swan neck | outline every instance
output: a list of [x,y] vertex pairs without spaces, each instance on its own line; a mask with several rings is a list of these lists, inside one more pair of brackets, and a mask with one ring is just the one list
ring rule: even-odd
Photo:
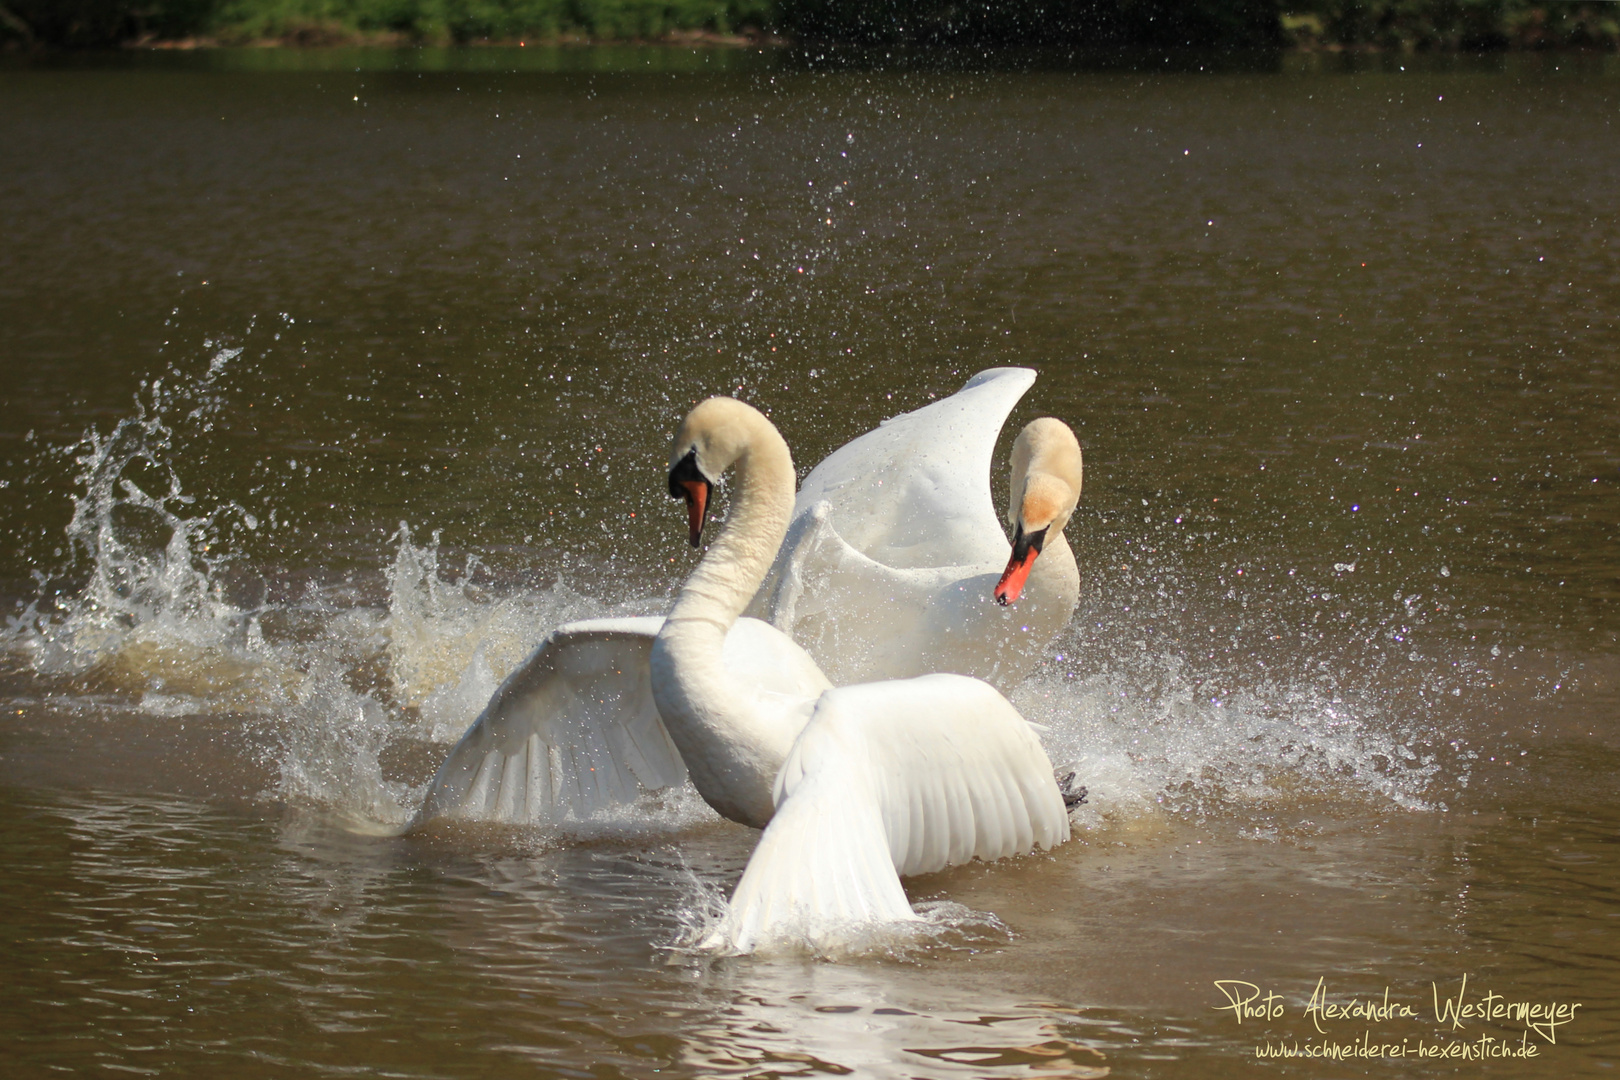
[[733,500],[725,526],[680,591],[668,618],[672,619],[713,622],[723,634],[735,622],[755,594],[768,571],[785,536],[793,508],[795,474],[789,450],[779,434],[767,423],[754,424],[749,438],[733,466]]
[[792,710],[761,709],[755,687],[741,685],[723,660],[726,636],[760,585],[784,538],[792,510],[795,476],[788,447],[769,422],[750,409],[738,454],[732,461],[734,493],[726,526],[685,582],[654,644],[650,660],[653,699],[700,795],[724,817],[761,829],[773,816],[772,783],[798,731]]
[[1072,549],[1062,528],[1049,531],[1040,556],[1031,571],[1030,582],[1052,583],[1054,588],[1071,579],[1078,580],[1078,571]]
[[1016,527],[1019,521],[1030,461],[1030,452],[1022,440],[1015,446],[1011,459],[1011,469],[1006,519],[1009,527]]

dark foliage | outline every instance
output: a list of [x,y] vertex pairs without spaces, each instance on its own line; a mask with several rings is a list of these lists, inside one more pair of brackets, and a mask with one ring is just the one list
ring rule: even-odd
[[1535,0],[0,0],[0,45],[64,48],[102,48],[138,42],[203,37],[226,43],[268,39],[297,44],[375,41],[454,43],[486,39],[578,37],[655,39],[674,32],[769,30],[808,42],[877,46],[1120,48],[1248,50],[1280,47],[1439,50],[1556,47],[1613,48],[1620,44],[1620,3]]
[[106,48],[144,37],[179,38],[203,31],[212,19],[218,0],[0,0],[0,38],[8,37],[35,44],[69,48]]
[[1581,47],[1613,48],[1620,43],[1620,6],[1615,3],[1519,0],[1290,0],[1284,18],[1285,31],[1293,43],[1307,46],[1360,47],[1406,50],[1484,50],[1508,48]]
[[1089,46],[1108,45],[1215,48],[1275,46],[1282,43],[1278,0],[779,0],[780,24],[787,33],[808,40],[866,43]]

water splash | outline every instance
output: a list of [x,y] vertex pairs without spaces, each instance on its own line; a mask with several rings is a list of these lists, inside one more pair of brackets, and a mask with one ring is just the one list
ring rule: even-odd
[[439,564],[439,535],[436,531],[426,546],[415,546],[409,526],[402,521],[394,538],[397,550],[387,573],[389,604],[385,626],[389,644],[389,669],[393,694],[400,705],[417,710],[428,738],[441,742],[457,740],[483,707],[503,677],[518,666],[554,627],[569,621],[600,616],[609,608],[576,592],[559,579],[547,591],[516,591],[501,595],[479,583],[482,567],[476,556],[469,556],[460,574],[447,581]]
[[407,819],[413,789],[383,777],[379,754],[397,725],[371,693],[353,686],[355,670],[386,647],[377,612],[338,609],[319,589],[311,589],[294,612],[286,605],[242,606],[230,599],[224,584],[235,538],[259,528],[255,516],[229,500],[207,508],[185,488],[173,464],[178,457],[173,421],[178,417],[207,431],[224,398],[217,385],[242,350],[220,348],[200,376],[187,382],[178,372],[143,385],[131,412],[107,434],[93,428],[69,450],[77,466],[72,518],[67,528],[70,561],[53,579],[40,574],[41,595],[7,621],[0,648],[38,676],[66,684],[70,692],[109,692],[130,698],[145,712],[156,717],[245,714],[244,724],[267,736],[266,761],[243,763],[243,768],[267,764],[278,779],[268,796],[293,802],[327,805],[356,820],[394,825]]
[[[912,904],[917,919],[901,921],[821,921],[787,927],[758,945],[752,954],[763,957],[801,957],[822,960],[844,960],[867,957],[915,962],[938,952],[975,951],[1007,944],[1014,934],[997,916],[942,899],[931,899]],[[704,963],[732,954],[717,950],[710,944],[728,915],[726,891],[710,872],[700,873],[682,856],[677,876],[683,897],[677,912],[674,932],[662,947],[669,952],[669,964]]]
[[[150,717],[183,721],[193,715],[238,716],[260,750],[254,760],[241,762],[244,776],[266,767],[276,781],[260,795],[296,806],[322,807],[357,831],[388,831],[407,821],[424,791],[383,766],[401,747],[432,764],[465,731],[501,680],[561,622],[608,613],[609,608],[558,582],[548,589],[494,593],[476,556],[456,575],[443,571],[438,536],[420,546],[402,522],[385,577],[389,599],[381,610],[356,603],[351,592],[311,585],[297,598],[248,606],[231,598],[230,575],[257,577],[239,556],[237,540],[260,527],[256,517],[235,503],[188,492],[175,463],[186,459],[175,430],[181,421],[206,433],[226,397],[218,385],[242,350],[218,349],[202,374],[188,381],[178,370],[142,386],[130,414],[108,432],[92,429],[66,451],[75,464],[67,563],[54,576],[38,575],[40,593],[6,621],[0,649],[23,668],[74,693],[109,693],[129,700]],[[670,795],[647,806],[646,819],[667,829],[696,818],[690,799]],[[630,821],[579,823],[589,833],[635,831]]]
[[[66,682],[70,691],[124,694],[151,717],[239,713],[267,738],[275,786],[265,794],[292,804],[330,807],[353,819],[396,824],[407,818],[444,746],[460,737],[498,685],[556,625],[581,618],[659,611],[664,597],[613,607],[558,582],[541,589],[504,586],[472,555],[450,570],[435,534],[424,544],[401,522],[383,577],[386,605],[366,607],[351,592],[311,587],[295,599],[251,605],[234,600],[225,580],[263,572],[235,553],[260,522],[239,504],[188,490],[175,466],[189,451],[175,431],[209,430],[241,350],[217,348],[195,378],[174,370],[144,386],[129,415],[106,433],[92,429],[71,449],[77,486],[67,536],[72,559],[0,633],[0,648],[39,676]],[[1417,810],[1442,807],[1446,784],[1467,785],[1467,753],[1446,753],[1447,738],[1421,703],[1468,688],[1483,677],[1482,669],[1421,657],[1408,639],[1431,615],[1416,591],[1401,591],[1390,604],[1350,603],[1333,588],[1288,579],[1311,599],[1233,595],[1192,613],[1185,598],[1192,585],[1169,554],[1159,555],[1151,586],[1109,598],[1096,625],[1077,620],[1043,669],[1013,695],[1025,715],[1047,726],[1053,761],[1074,761],[1093,798],[1077,819],[1082,828],[1114,819],[1172,814],[1234,822],[1240,831],[1263,836],[1282,811],[1343,799]],[[625,817],[579,824],[594,836],[688,827],[708,814],[689,792],[638,806]],[[1324,616],[1352,633],[1288,646],[1287,619],[1310,620]],[[1220,646],[1183,647],[1207,632]]]
[[[69,451],[78,467],[72,517],[66,531],[72,561],[60,577],[85,577],[81,587],[58,587],[9,619],[0,646],[30,653],[34,669],[54,674],[83,674],[136,651],[159,652],[181,677],[207,665],[206,653],[237,650],[244,640],[250,615],[228,603],[219,584],[223,544],[236,531],[258,529],[256,517],[231,501],[200,513],[171,465],[174,433],[165,418],[180,405],[191,405],[189,419],[201,418],[219,407],[213,384],[241,349],[219,349],[203,378],[183,393],[161,378],[144,385],[133,412],[105,435],[93,428]],[[37,574],[44,592],[48,580]]]
[[1328,694],[1308,685],[1276,681],[1216,694],[1177,657],[1154,657],[1129,670],[1072,678],[1066,673],[1039,673],[1016,690],[1014,702],[1025,716],[1050,728],[1045,741],[1053,761],[1073,762],[1091,797],[1075,818],[1082,827],[1099,825],[1106,818],[1169,813],[1199,820],[1226,818],[1253,823],[1272,814],[1330,801],[1372,800],[1411,810],[1444,808],[1431,799],[1430,788],[1442,771],[1435,750],[1383,729],[1384,718],[1363,704]]

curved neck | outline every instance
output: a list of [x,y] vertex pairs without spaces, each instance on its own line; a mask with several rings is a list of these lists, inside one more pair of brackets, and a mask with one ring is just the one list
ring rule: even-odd
[[740,684],[723,661],[726,636],[763,579],[785,535],[793,504],[795,474],[787,446],[768,421],[754,413],[735,461],[735,492],[727,525],[682,586],[649,657],[654,702],[702,797],[724,817],[761,829],[775,812],[771,786],[803,721],[790,709],[760,709],[757,687]]
[[706,621],[714,623],[723,631],[730,628],[753,597],[773,561],[785,535],[794,503],[795,474],[788,446],[769,423],[753,423],[748,440],[734,464],[734,495],[725,528],[684,584],[668,616],[671,621]]

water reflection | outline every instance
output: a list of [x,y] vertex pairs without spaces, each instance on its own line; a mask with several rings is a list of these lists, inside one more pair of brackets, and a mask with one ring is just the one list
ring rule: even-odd
[[726,1002],[713,1021],[685,1034],[682,1060],[697,1075],[747,1076],[833,1074],[899,1078],[921,1075],[1022,1077],[1037,1076],[1097,1077],[1109,1074],[1104,1050],[1080,1040],[1100,1026],[1120,1028],[1071,1008],[1026,1002],[985,1000],[981,995],[965,994],[941,980],[925,988],[903,974],[851,965],[757,963],[709,975],[710,993]]
[[[9,791],[4,795],[15,914],[9,949],[17,977],[0,1018],[27,1061],[90,1059],[117,1067],[180,1067],[341,1072],[353,1059],[438,1076],[476,1075],[503,1057],[563,1070],[587,1061],[636,1074],[655,1067],[686,1075],[1096,1075],[1127,1060],[1195,1058],[1217,1074],[1249,1052],[1244,1037],[1211,1011],[1214,979],[1255,978],[1279,989],[1296,1015],[1323,974],[1343,993],[1376,994],[1388,984],[1403,998],[1462,974],[1513,994],[1587,1001],[1594,1012],[1567,1041],[1571,1062],[1614,1035],[1597,1008],[1615,949],[1603,913],[1612,907],[1610,821],[1545,807],[1543,819],[1469,817],[1462,829],[1420,816],[1387,818],[1372,831],[1304,824],[1289,843],[1258,843],[1175,829],[1125,844],[1104,831],[1046,857],[961,869],[912,883],[919,903],[940,895],[997,910],[1012,935],[843,962],[692,958],[674,948],[684,913],[736,880],[754,835],[729,823],[679,827],[659,838],[553,841],[514,831],[392,839],[356,836],[331,819],[296,810],[251,817],[172,797]],[[61,1002],[62,1012],[36,1019],[24,1002]]]

